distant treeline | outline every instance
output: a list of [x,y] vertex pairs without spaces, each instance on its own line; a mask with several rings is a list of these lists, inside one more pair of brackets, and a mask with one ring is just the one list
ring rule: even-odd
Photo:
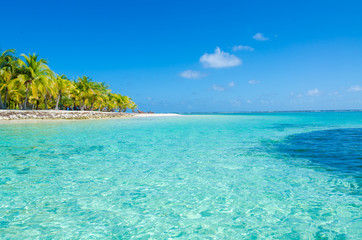
[[72,80],[67,78],[64,74],[60,75],[53,72],[49,67],[46,60],[38,57],[38,55],[32,54],[27,55],[21,54],[19,58],[15,54],[15,50],[11,49],[1,52],[0,61],[0,109],[52,109],[57,110],[61,109],[68,110],[78,110],[121,111],[125,112],[128,108],[134,111],[138,106],[128,96],[124,96],[120,94],[112,93],[107,84],[93,81],[88,76],[83,76]]

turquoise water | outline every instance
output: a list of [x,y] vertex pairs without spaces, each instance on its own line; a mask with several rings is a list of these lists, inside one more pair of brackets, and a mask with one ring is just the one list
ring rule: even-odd
[[342,113],[289,113],[215,115],[153,118],[97,120],[11,124],[0,124],[0,239],[166,239],[170,238],[191,239],[362,239],[361,186],[362,144],[362,112]]

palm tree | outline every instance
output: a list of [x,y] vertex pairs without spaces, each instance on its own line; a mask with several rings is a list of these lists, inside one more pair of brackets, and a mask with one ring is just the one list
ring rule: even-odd
[[108,100],[109,102],[109,99],[108,94],[112,91],[108,88],[110,87],[103,82],[99,84],[99,87],[100,95],[97,99],[98,108],[98,112],[99,110],[100,112],[107,103]]
[[85,76],[78,78],[77,87],[79,90],[80,110],[83,111],[85,107],[85,102],[88,97],[92,94],[92,85],[91,81],[92,81],[89,77]]
[[22,88],[18,88],[14,87],[15,88],[10,88],[9,93],[9,104],[8,106],[10,110],[11,106],[11,102],[13,102],[14,109],[16,109],[18,106],[20,110],[22,108],[22,104],[21,104],[24,98],[25,92]]
[[75,107],[77,102],[81,111],[88,107],[92,110],[98,108],[98,111],[105,109],[105,111],[125,111],[129,108],[133,110],[138,107],[129,97],[118,94],[112,93],[108,86],[103,82],[101,83],[92,81],[88,76],[79,77],[77,81],[73,80],[69,81],[65,75],[58,75],[51,71],[46,60],[40,58],[35,54],[31,54],[27,55],[21,54],[22,59],[19,59],[14,55],[16,50],[10,49],[0,53],[0,109],[12,108],[26,109],[31,105],[33,109],[38,107],[48,109],[48,105],[57,110],[66,103]]
[[64,74],[60,76],[57,73],[55,80],[55,85],[57,92],[57,96],[55,110],[58,110],[59,108],[59,103],[62,105],[61,99],[64,94],[70,95],[71,89],[74,87],[71,82],[67,78]]
[[39,92],[43,98],[45,107],[45,110],[48,110],[48,99],[49,99],[54,95],[56,94],[56,87],[52,77],[48,77],[50,78],[42,78],[37,81],[33,83],[32,92],[32,97],[37,100],[37,104],[39,101]]
[[15,50],[13,49],[7,49],[9,50],[5,50],[0,56],[0,67],[2,67],[13,58],[14,53],[15,55]]
[[116,98],[116,94],[109,92],[104,96],[104,104],[106,111],[114,111],[114,110],[117,106]]
[[44,109],[48,111],[48,102],[52,97],[52,96],[56,95],[56,89],[55,82],[53,76],[48,76],[50,77],[42,77],[37,79],[37,81],[33,81],[31,87],[31,95],[27,98],[28,102],[32,103],[33,109],[35,104],[36,104],[36,109],[40,108],[39,107],[39,103],[42,99],[44,102]]
[[135,104],[136,103],[131,100],[130,101],[129,108],[133,111],[131,112],[135,112],[135,109],[139,107]]
[[121,112],[125,112],[128,110],[126,109],[131,109],[134,113],[134,111],[137,107],[137,106],[132,100],[132,99],[127,96],[123,96],[119,94],[119,101],[118,99],[119,106],[118,104],[119,108],[119,111]]
[[115,102],[117,107],[118,107],[118,111],[121,112],[124,104],[123,100],[122,95],[119,94],[115,94],[114,93],[113,98]]
[[11,90],[11,88],[13,81],[17,78],[18,74],[18,67],[16,63],[16,61],[14,61],[10,63],[9,66],[5,67],[0,70],[0,78],[3,82],[3,84],[4,85],[0,86],[0,92],[3,91],[4,91],[4,109],[8,108],[7,107],[7,102],[9,90]]
[[[33,54],[28,56],[24,54],[20,54],[25,60],[18,59],[19,66],[21,67],[21,73],[18,78],[21,83],[25,85],[26,90],[25,91],[25,96],[23,109],[26,110],[27,108],[29,93],[30,89],[32,91],[33,95],[37,96],[38,91],[37,87],[42,86],[42,92],[45,93],[49,90],[46,85],[51,83],[51,78],[55,75],[50,69],[45,59],[38,59],[38,55]],[[45,105],[47,100],[45,98]],[[44,96],[46,97],[46,93]]]
[[72,99],[73,103],[73,110],[75,109],[76,105],[77,98],[79,97],[80,93],[80,91],[77,86],[77,82],[73,79],[71,82],[72,87],[73,86],[70,90],[70,98]]
[[[16,50],[10,49],[5,51],[0,55],[0,109],[6,109],[7,107],[7,101],[8,91],[9,91],[8,87],[11,81],[15,78],[16,78],[16,58],[14,55]],[[2,100],[2,95],[1,93],[4,89],[5,93],[4,104]]]
[[91,91],[89,93],[89,102],[91,105],[90,110],[93,111],[94,107],[94,105],[96,101],[100,96],[101,95],[100,88],[100,84],[97,82],[90,82],[91,87]]

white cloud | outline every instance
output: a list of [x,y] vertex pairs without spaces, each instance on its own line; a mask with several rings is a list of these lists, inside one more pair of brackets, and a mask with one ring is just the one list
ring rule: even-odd
[[234,99],[230,100],[231,105],[234,106],[240,106],[241,105],[241,101],[237,99]]
[[254,48],[250,47],[251,46],[238,45],[237,46],[233,46],[232,50],[235,51],[245,50],[246,51],[254,51]]
[[242,64],[242,60],[237,57],[236,56],[223,51],[222,52],[218,46],[213,54],[211,54],[205,53],[205,54],[201,56],[200,61],[203,65],[204,67],[211,68],[222,68],[238,66],[238,65]]
[[248,83],[251,84],[256,84],[260,83],[260,81],[254,80],[249,80]]
[[151,97],[147,97],[147,100],[152,100],[152,98]]
[[339,95],[339,92],[337,91],[333,92],[327,94],[329,95],[333,95],[331,96],[335,95]]
[[230,82],[226,85],[225,86],[214,84],[212,85],[212,89],[215,91],[223,92],[236,86],[235,82],[233,81]]
[[221,92],[226,90],[225,89],[225,88],[216,84],[213,84],[212,87],[213,90]]
[[249,104],[253,102],[250,100],[245,101]]
[[322,93],[316,88],[315,89],[309,90],[308,89],[307,95],[312,96],[318,96]]
[[347,90],[350,92],[357,92],[362,91],[362,87],[358,85],[354,85],[356,86],[352,86]]
[[205,77],[205,75],[198,71],[188,70],[186,70],[180,73],[180,75],[181,77],[191,79],[198,79],[204,77]]
[[302,98],[304,96],[300,93],[297,93],[291,92],[289,96],[290,97]]
[[259,101],[260,103],[265,104],[271,104],[275,101],[271,100],[263,100],[263,99]]
[[264,34],[260,33],[256,33],[253,37],[253,39],[257,40],[258,41],[266,41],[270,39],[266,37],[265,38]]

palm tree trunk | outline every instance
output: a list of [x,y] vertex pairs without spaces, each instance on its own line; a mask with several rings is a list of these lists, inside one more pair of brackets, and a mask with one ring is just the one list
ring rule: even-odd
[[4,108],[7,109],[7,101],[8,93],[8,89],[6,86],[5,91],[5,95],[4,104]]
[[59,110],[58,109],[59,102],[61,98],[61,92],[59,92],[56,104],[55,110]]
[[24,102],[24,105],[23,109],[26,110],[27,108],[28,94],[29,91],[28,84],[26,86],[26,94]]
[[1,91],[0,93],[0,109],[4,109],[4,105],[2,100]]
[[85,103],[85,98],[83,98],[83,102],[81,106],[81,111],[84,111]]
[[93,100],[91,106],[91,111],[93,111],[94,105],[95,100]]
[[47,103],[47,98],[45,94],[44,98],[45,108],[45,110],[48,110]]

